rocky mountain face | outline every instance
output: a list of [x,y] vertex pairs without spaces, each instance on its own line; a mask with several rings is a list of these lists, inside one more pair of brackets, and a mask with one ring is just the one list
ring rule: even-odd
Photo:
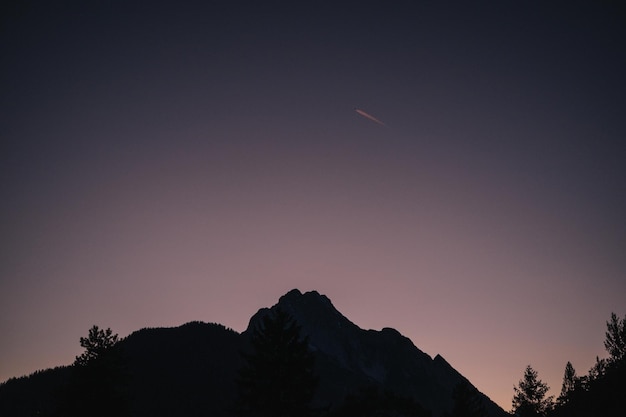
[[[338,311],[327,297],[314,291],[302,294],[299,290],[294,289],[280,298],[279,302],[271,308],[263,308],[252,317],[244,335],[250,332],[260,321],[263,316],[278,308],[286,311],[299,323],[303,335],[309,338],[310,348],[316,353],[320,370],[320,387],[324,387],[318,395],[318,401],[338,402],[356,386],[372,385],[405,396],[413,398],[426,408],[432,410],[435,416],[452,409],[452,391],[457,384],[467,379],[459,373],[441,356],[437,355],[434,359],[416,347],[411,341],[392,328],[385,328],[380,331],[361,329]],[[490,416],[507,416],[509,415],[482,393],[483,401]]]
[[[302,294],[299,290],[293,290],[281,297],[274,307],[260,309],[251,319],[247,330],[240,334],[221,325],[194,322],[175,328],[140,329],[119,342],[127,363],[128,390],[131,394],[131,415],[156,417],[177,415],[194,416],[234,416],[237,373],[242,364],[241,352],[249,349],[249,337],[253,328],[259,324],[263,316],[278,308],[285,310],[297,321],[315,356],[319,384],[314,404],[320,409],[330,409],[344,402],[347,395],[356,393],[363,388],[374,388],[414,400],[431,411],[434,417],[439,416],[452,408],[452,392],[457,383],[467,380],[440,356],[431,357],[416,347],[410,340],[389,327],[378,331],[361,329],[337,311],[328,298],[314,291]],[[0,416],[52,415],[71,371],[71,367],[61,367],[10,380],[0,386]],[[483,395],[487,412],[492,417],[509,416],[499,407]]]

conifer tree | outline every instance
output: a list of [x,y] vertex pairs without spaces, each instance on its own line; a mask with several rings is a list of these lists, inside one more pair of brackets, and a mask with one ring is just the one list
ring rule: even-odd
[[607,372],[608,364],[607,359],[603,358],[602,359],[596,356],[596,361],[594,365],[590,369],[587,376],[587,388],[589,388],[589,384],[593,383],[593,382],[603,378]]
[[607,322],[607,330],[605,334],[606,338],[604,344],[605,347],[610,356],[610,363],[617,363],[626,360],[626,315],[623,319],[619,319],[615,313],[611,313],[611,320]]
[[551,409],[552,401],[552,396],[546,398],[546,394],[549,389],[548,385],[538,378],[538,373],[529,364],[525,370],[523,379],[519,381],[518,387],[514,387],[513,412],[516,416],[523,417],[543,417]]
[[103,330],[94,325],[89,331],[88,337],[80,337],[80,346],[86,350],[81,354],[75,358],[75,365],[84,366],[94,362],[100,358],[101,359],[113,348],[118,341],[118,335],[113,333],[110,328]]
[[314,358],[308,347],[308,338],[301,338],[300,328],[289,314],[281,309],[277,309],[272,313],[268,313],[262,320],[261,325],[254,329],[251,339],[252,353],[242,354],[245,364],[240,371],[238,380],[239,394],[239,410],[242,415],[276,417],[305,417],[311,414],[310,404],[317,384],[317,378],[314,374]]
[[88,337],[80,337],[80,344],[85,350],[81,355],[77,356],[73,366],[69,382],[65,390],[61,393],[58,414],[65,417],[81,416],[102,417],[128,415],[130,403],[127,393],[127,374],[123,356],[118,346],[118,335],[113,333],[110,328],[103,330],[94,325],[89,331]]
[[577,379],[576,372],[571,363],[568,361],[565,368],[563,380],[562,387],[560,395],[557,400],[559,404],[563,404],[567,402],[571,393],[573,392],[576,387],[577,383]]

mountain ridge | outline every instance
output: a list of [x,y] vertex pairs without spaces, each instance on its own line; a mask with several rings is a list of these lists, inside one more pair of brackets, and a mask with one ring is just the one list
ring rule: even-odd
[[[279,302],[269,308],[262,308],[252,317],[244,334],[259,324],[263,316],[278,308],[285,310],[296,320],[301,327],[303,335],[309,337],[310,347],[320,355],[325,355],[329,361],[334,362],[345,370],[368,379],[371,383],[412,398],[433,411],[436,415],[450,410],[452,406],[452,392],[456,384],[465,381],[475,388],[468,379],[461,374],[439,354],[433,358],[418,348],[410,339],[392,327],[386,327],[380,330],[362,329],[352,322],[335,308],[330,299],[316,291],[301,292],[297,289],[293,289],[279,298]],[[484,394],[478,391],[486,406],[488,413],[493,416],[504,416],[509,414]]]
[[[468,380],[439,355],[432,358],[414,345],[412,341],[393,328],[387,327],[380,330],[364,330],[352,322],[335,308],[330,299],[316,291],[302,292],[294,289],[280,297],[276,305],[259,309],[251,318],[245,331],[240,333],[216,323],[190,322],[177,327],[139,329],[119,342],[127,359],[129,371],[132,376],[130,388],[134,394],[132,408],[134,415],[155,417],[171,415],[204,416],[234,416],[232,404],[235,400],[237,371],[242,365],[241,352],[248,350],[251,332],[264,316],[280,308],[288,312],[300,326],[302,335],[308,337],[310,349],[315,354],[320,383],[314,402],[320,409],[332,409],[362,387],[371,387],[400,396],[413,399],[439,417],[452,408],[452,391],[457,383]],[[60,370],[43,371],[38,375],[10,380],[0,386],[0,415],[44,415],[52,406],[52,393],[67,380],[67,367]],[[505,417],[507,413],[481,393],[481,397],[491,417]],[[33,395],[48,399],[49,404],[40,401],[35,408],[24,411],[23,407],[29,408],[28,397]],[[12,398],[22,399],[18,405]]]

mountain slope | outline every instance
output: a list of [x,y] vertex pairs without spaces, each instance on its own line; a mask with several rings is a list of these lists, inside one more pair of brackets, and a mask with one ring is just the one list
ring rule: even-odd
[[[431,357],[417,348],[411,341],[393,329],[387,328],[378,331],[361,329],[337,311],[328,298],[314,291],[303,294],[296,289],[282,296],[276,306],[262,309],[250,319],[248,329],[240,334],[221,325],[193,322],[174,328],[155,328],[136,331],[119,342],[126,368],[131,414],[140,417],[162,417],[175,415],[196,416],[233,416],[237,373],[243,363],[239,352],[248,350],[251,329],[258,325],[263,316],[280,307],[292,315],[301,327],[303,334],[309,337],[310,346],[316,357],[316,366],[320,381],[314,404],[322,409],[333,409],[341,405],[349,394],[362,393],[375,388],[380,392],[389,391],[400,397],[411,398],[438,416],[451,409],[453,387],[465,378],[440,356]],[[0,416],[52,416],[72,372],[72,367],[62,367],[37,373],[31,376],[10,380],[0,386]],[[483,398],[490,416],[497,417],[509,415],[485,397]]]
[[243,341],[241,335],[220,325],[195,322],[175,328],[144,329],[132,334],[122,342],[131,378],[131,391],[134,397],[133,406],[136,415],[155,416],[168,416],[183,415],[187,416],[228,415],[235,398],[235,376],[240,364],[240,352],[243,348]]
[[[240,334],[217,324],[193,322],[174,328],[154,328],[138,330],[119,342],[125,368],[127,390],[130,395],[130,414],[139,417],[162,417],[183,415],[188,417],[213,416],[233,416],[231,409],[235,398],[235,377],[240,364],[239,352],[243,349],[244,340]],[[0,386],[0,416],[54,416],[57,408],[67,400],[66,387],[71,377],[71,367],[62,367],[35,373],[31,376],[9,380]]]
[[[336,388],[330,393],[321,392],[319,396],[328,395],[318,399],[321,403],[325,400],[335,403],[341,400],[338,395],[345,395],[349,391],[353,391],[356,383],[360,385],[375,385],[403,396],[411,397],[427,408],[432,410],[435,416],[452,409],[452,391],[457,384],[466,379],[439,355],[433,359],[414,345],[410,340],[392,328],[385,328],[379,331],[361,329],[337,311],[328,298],[314,291],[302,294],[299,290],[295,289],[280,298],[279,302],[270,309],[264,308],[252,317],[244,335],[260,322],[261,318],[273,309],[281,308],[289,313],[301,325],[303,335],[308,336],[311,349],[315,351],[321,363],[325,364],[324,371],[320,375],[320,386],[330,385],[350,387],[342,390]],[[509,415],[485,396],[481,394],[490,417]]]

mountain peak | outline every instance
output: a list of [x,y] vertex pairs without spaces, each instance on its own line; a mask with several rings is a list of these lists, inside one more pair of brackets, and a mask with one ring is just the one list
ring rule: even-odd
[[[335,308],[329,298],[315,291],[304,292],[294,289],[281,296],[275,306],[260,309],[251,319],[248,328],[242,335],[221,325],[192,322],[176,328],[143,329],[135,332],[121,342],[133,373],[136,377],[133,390],[137,395],[136,405],[143,415],[156,416],[174,404],[189,404],[184,415],[195,415],[191,410],[205,410],[207,392],[212,392],[211,405],[218,412],[211,415],[225,415],[236,394],[236,376],[242,362],[238,352],[249,347],[250,330],[261,324],[262,318],[279,308],[291,315],[301,328],[301,335],[307,338],[311,350],[315,356],[320,383],[316,401],[322,406],[342,404],[348,394],[354,393],[361,387],[371,387],[392,392],[397,395],[413,399],[436,415],[441,415],[452,408],[452,393],[456,384],[468,380],[459,373],[439,354],[433,359],[414,345],[412,341],[394,329],[364,330],[350,321]],[[487,397],[483,398],[490,417],[502,417],[508,415]],[[0,403],[6,398],[13,398],[11,391],[19,381],[7,386],[0,385]],[[31,392],[46,375],[42,375],[25,385],[24,392]],[[154,392],[163,390],[164,385],[174,396],[154,396]],[[168,385],[173,381],[182,385],[182,389]],[[57,372],[55,378],[62,382],[64,375]],[[14,400],[11,404],[22,407],[22,403]],[[3,411],[0,405],[1,415],[16,415]]]
[[284,295],[280,297],[281,299],[284,298],[289,298],[298,297],[303,295],[301,291],[298,289],[296,288],[291,290]]
[[293,307],[295,305],[304,304],[308,304],[312,305],[319,304],[320,308],[331,308],[336,311],[329,298],[321,294],[314,290],[303,293],[298,289],[294,289],[280,297],[277,306],[289,309],[289,306]]
[[[280,297],[278,303],[269,308],[261,308],[251,319],[246,334],[260,324],[263,317],[279,308],[291,315],[301,328],[302,335],[308,337],[310,347],[324,366],[335,366],[334,377],[324,383],[329,384],[336,383],[350,385],[349,381],[360,380],[389,388],[402,395],[411,396],[420,393],[416,398],[424,405],[439,414],[451,406],[450,401],[452,391],[455,385],[464,378],[439,354],[433,359],[414,345],[410,340],[395,329],[386,327],[380,330],[363,330],[340,313],[334,306],[329,298],[315,290],[303,293],[298,289],[293,289]],[[493,415],[498,415],[497,406],[493,405]]]
[[331,302],[326,296],[321,294],[317,291],[314,290],[303,293],[298,289],[296,288],[291,290],[279,298],[279,304],[284,300],[297,300],[303,298],[312,300],[315,299],[323,300],[327,302]]
[[280,308],[290,314],[298,323],[306,333],[320,329],[333,329],[342,330],[348,327],[358,328],[339,312],[334,306],[329,298],[315,291],[310,291],[303,293],[298,289],[294,289],[280,297],[278,303],[270,308],[262,308],[251,318],[246,332],[250,331],[259,321],[260,319],[271,311]]

